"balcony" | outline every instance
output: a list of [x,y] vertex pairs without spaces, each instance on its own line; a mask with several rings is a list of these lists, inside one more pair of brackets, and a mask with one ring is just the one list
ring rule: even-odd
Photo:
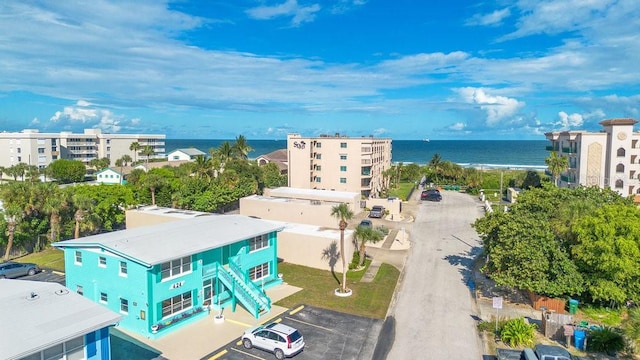
[[563,147],[562,150],[563,153],[569,154],[576,153],[576,149],[572,149],[571,147]]
[[555,146],[546,146],[546,150],[549,151],[557,151],[555,152],[559,151],[559,147],[557,145]]

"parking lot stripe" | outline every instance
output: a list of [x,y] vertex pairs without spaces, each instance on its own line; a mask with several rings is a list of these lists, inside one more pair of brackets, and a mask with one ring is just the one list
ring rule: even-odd
[[234,320],[230,319],[227,318],[226,321],[227,322],[233,323],[239,325],[249,328],[253,326],[253,325],[248,324]]
[[283,320],[280,318],[277,319],[271,322],[275,323],[279,323]]
[[54,271],[51,271],[53,274],[60,275],[62,276],[66,274],[63,272],[52,270]]
[[304,305],[302,305],[297,308],[293,310],[288,314],[293,315],[298,312],[304,308]]
[[261,357],[242,351],[243,350],[234,349],[236,348],[232,348],[230,349],[235,351],[251,357],[258,359],[264,360],[266,359]]
[[336,332],[332,329],[320,326],[310,323],[293,318],[289,317],[285,317],[289,320],[290,320],[307,325],[314,327],[332,332]]
[[209,360],[213,360],[217,359],[221,357],[227,353],[227,349],[223,350],[213,356],[208,359]]

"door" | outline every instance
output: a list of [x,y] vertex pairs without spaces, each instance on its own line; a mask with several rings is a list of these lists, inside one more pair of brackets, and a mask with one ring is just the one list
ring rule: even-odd
[[212,303],[214,294],[213,285],[213,279],[203,280],[203,303],[214,304]]

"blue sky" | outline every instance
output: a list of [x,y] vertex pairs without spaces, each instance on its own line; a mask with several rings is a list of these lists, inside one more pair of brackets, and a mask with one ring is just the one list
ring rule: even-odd
[[241,134],[250,139],[284,139],[287,133],[295,132],[307,136],[338,133],[354,136],[371,135],[401,139],[544,139],[544,132],[575,129],[600,131],[599,120],[617,117],[640,118],[640,7],[636,0],[522,0],[510,1],[306,0],[98,1],[5,1],[0,2],[0,132],[36,128],[43,132],[74,131],[97,127],[112,133],[164,133],[169,138],[231,139]]

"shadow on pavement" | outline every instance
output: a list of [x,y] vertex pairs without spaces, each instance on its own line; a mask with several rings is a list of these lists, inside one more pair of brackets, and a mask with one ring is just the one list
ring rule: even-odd
[[160,360],[167,359],[161,356],[161,352],[147,345],[124,333],[114,328],[110,328],[110,334],[112,359],[146,360]]

